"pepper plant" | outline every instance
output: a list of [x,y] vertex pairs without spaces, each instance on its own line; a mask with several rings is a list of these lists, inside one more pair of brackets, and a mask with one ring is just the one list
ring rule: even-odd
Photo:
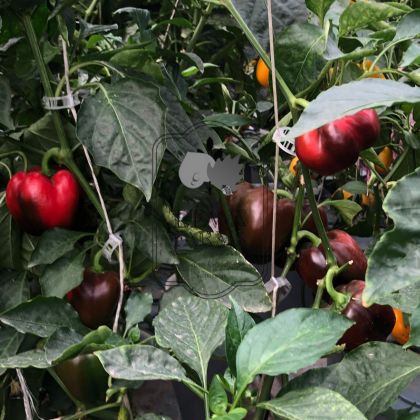
[[[416,414],[394,408],[399,395],[420,372],[420,269],[417,257],[420,244],[419,135],[420,114],[419,63],[420,6],[418,1],[272,0],[269,14],[265,0],[142,1],[2,0],[0,6],[0,418],[84,418],[159,419],[161,413],[136,412],[135,391],[151,380],[178,381],[202,401],[202,411],[193,413],[194,419],[293,418],[375,419],[380,413],[390,419],[415,418]],[[287,295],[289,272],[297,271],[314,299],[280,312],[276,304]],[[221,359],[226,369],[222,374],[209,374],[211,359]],[[288,142],[296,147],[296,158],[284,150]],[[360,237],[369,245],[362,250]]]

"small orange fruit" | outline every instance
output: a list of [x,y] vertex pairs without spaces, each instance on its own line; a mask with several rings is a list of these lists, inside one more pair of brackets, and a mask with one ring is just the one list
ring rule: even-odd
[[345,190],[342,190],[343,199],[346,200],[351,199],[353,196],[353,194]]
[[[365,59],[364,59],[362,63],[358,66],[364,71],[369,71],[370,68],[373,62],[371,60]],[[369,77],[373,78],[378,78],[385,79],[385,78],[384,74],[380,73],[382,74],[376,74]],[[380,67],[378,66],[374,66],[373,71],[380,71]]]
[[266,88],[270,86],[269,79],[270,71],[268,67],[262,59],[263,58],[259,58],[256,68],[256,78],[259,83],[261,86]]
[[402,345],[406,343],[408,341],[410,333],[410,326],[406,325],[404,319],[403,313],[399,309],[393,308],[396,321],[394,327],[392,331],[392,335],[395,340],[396,341],[400,344]]
[[291,160],[289,167],[289,171],[295,176],[297,175],[297,164],[299,160],[297,156]]
[[387,146],[378,154],[379,161],[380,160],[383,164],[385,168],[385,169],[375,164],[375,168],[380,175],[385,175],[388,171],[393,161],[393,154],[392,149]]

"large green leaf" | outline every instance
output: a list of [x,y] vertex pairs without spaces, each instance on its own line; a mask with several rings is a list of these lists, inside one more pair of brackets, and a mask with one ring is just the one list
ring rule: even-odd
[[326,388],[316,387],[310,387],[299,390],[291,391],[276,399],[258,404],[259,407],[265,408],[281,418],[297,420],[336,419],[360,420],[366,418],[359,410],[341,395],[339,393]]
[[231,373],[236,377],[236,354],[239,346],[248,331],[255,326],[255,322],[251,316],[246,312],[232,299],[232,306],[228,318],[226,329],[226,335],[225,342],[227,362]]
[[11,100],[12,96],[10,87],[8,79],[0,75],[0,124],[4,126],[9,129],[13,129],[14,127],[13,121],[11,117]]
[[320,27],[307,23],[297,23],[290,26],[282,32],[276,38],[275,52],[276,54],[276,65],[277,69],[284,79],[291,90],[295,92],[302,91],[317,79],[319,74],[327,62],[323,55],[325,50],[326,44],[325,34]]
[[95,163],[111,170],[121,179],[139,188],[149,201],[153,185],[165,148],[163,139],[164,107],[160,98],[158,88],[145,82],[124,79],[111,85],[105,85],[95,96],[89,97],[84,101],[79,112],[77,128],[77,135],[79,139],[92,153]]
[[77,252],[77,251],[60,258],[52,264],[46,267],[40,279],[40,283],[43,295],[46,296],[64,297],[66,293],[80,285],[83,280],[85,250]]
[[215,349],[223,342],[224,332],[228,311],[224,306],[216,301],[202,299],[192,296],[185,298],[181,297],[173,301],[163,309],[161,311],[154,321],[156,340],[160,346],[171,349],[180,361],[188,365],[197,372],[203,384],[207,382],[207,367],[211,356]]
[[111,377],[129,381],[152,380],[167,380],[188,381],[185,375],[185,370],[177,360],[162,350],[148,345],[126,345],[109,350],[94,352],[99,359],[107,372]]
[[288,389],[302,389],[312,386],[318,386],[331,389],[339,393],[353,404],[370,419],[386,410],[398,397],[400,393],[420,372],[420,356],[410,351],[405,351],[399,346],[390,343],[372,342],[361,346],[346,355],[342,362],[325,368],[310,370],[291,382]]
[[19,272],[3,270],[0,273],[0,314],[20,304],[30,298],[29,284],[27,280],[26,272]]
[[374,303],[388,303],[383,300],[389,297],[403,289],[414,286],[420,282],[420,261],[417,256],[420,245],[420,191],[418,187],[420,180],[420,169],[415,172],[400,179],[388,194],[383,204],[383,209],[394,222],[394,229],[385,233],[376,244],[369,257],[366,278],[366,285],[363,295],[363,299],[368,305]]
[[240,253],[230,246],[221,246],[217,247],[203,246],[179,255],[180,264],[176,267],[179,273],[188,286],[192,289],[193,293],[204,298],[211,299],[220,299],[226,304],[230,304],[229,295],[233,297],[243,309],[249,312],[264,312],[270,309],[271,305],[263,284],[261,276],[258,272]]
[[[219,0],[219,4],[231,3],[232,5],[240,15],[259,42],[264,49],[268,50],[269,44],[267,4],[265,0]],[[273,0],[272,3],[273,28],[275,33],[277,33],[294,22],[299,21],[305,21],[307,17],[307,11],[305,5],[304,0]]]
[[386,20],[393,17],[397,17],[406,14],[412,10],[409,6],[400,4],[395,2],[380,3],[378,2],[368,2],[360,1],[349,6],[343,13],[340,18],[340,34],[343,35],[372,24],[379,21]]
[[417,9],[403,17],[398,24],[396,29],[396,33],[393,41],[405,40],[415,38],[417,38],[420,31],[420,10]]
[[238,374],[238,388],[243,388],[252,381],[257,374],[266,374],[274,376],[284,373],[290,373],[313,363],[323,355],[331,351],[338,340],[352,324],[348,319],[332,311],[315,309],[299,308],[285,311],[275,317],[258,324],[247,333],[238,350],[236,360],[236,366]]
[[346,115],[351,115],[363,109],[384,106],[388,107],[396,103],[415,103],[420,102],[420,87],[412,87],[404,83],[388,80],[369,78],[359,81],[355,81],[339,86],[333,87],[323,92],[305,109],[296,125],[290,131],[286,137],[289,138],[294,138]]
[[53,228],[44,232],[40,238],[32,255],[31,260],[28,266],[29,268],[43,264],[51,264],[64,255],[74,249],[74,244],[80,239],[90,235],[83,232],[72,231],[60,228]]
[[320,19],[322,22],[323,20],[325,15],[328,10],[332,4],[336,0],[305,0],[307,8],[317,15]]
[[[10,357],[15,355],[19,348],[19,347],[23,340],[24,336],[11,327],[3,326],[0,329],[0,359],[7,359]],[[0,370],[0,375],[4,374],[5,368]]]
[[2,243],[0,249],[0,268],[11,268],[18,269],[20,265],[20,254],[21,236],[19,230],[13,221],[5,205],[0,207],[0,238],[2,238]]
[[51,365],[47,362],[44,351],[39,349],[31,350],[12,356],[0,359],[0,368],[4,369],[13,368],[23,368],[33,367],[41,369],[47,369]]
[[7,325],[11,326],[20,332],[35,335],[41,337],[47,337],[51,335],[58,329],[62,327],[69,327],[80,332],[86,332],[87,328],[80,323],[77,312],[72,308],[70,304],[60,299],[53,297],[46,298],[39,296],[31,300],[23,303],[0,315],[0,321]]

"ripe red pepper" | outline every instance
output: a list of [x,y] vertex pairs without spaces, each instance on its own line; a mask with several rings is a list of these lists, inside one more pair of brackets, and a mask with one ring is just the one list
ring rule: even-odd
[[9,180],[6,190],[6,204],[10,213],[16,222],[27,232],[33,234],[39,234],[48,229],[55,227],[70,227],[77,209],[79,198],[79,187],[77,182],[72,173],[67,170],[59,170],[50,178],[44,175],[37,170],[17,173]]
[[83,282],[78,287],[67,293],[66,297],[78,313],[81,320],[85,325],[93,329],[97,328],[101,325],[106,325],[111,321],[118,302],[120,290],[119,275],[114,272],[108,272],[98,273],[94,272],[89,269],[85,269]]
[[331,175],[351,166],[355,163],[361,151],[374,145],[380,133],[380,123],[376,111],[372,109],[366,109],[355,114],[341,118],[296,138],[295,142],[296,154],[303,164],[321,175]]
[[[334,285],[346,283],[354,279],[364,279],[367,267],[367,260],[362,250],[354,239],[350,235],[343,231],[339,230],[333,230],[327,233],[330,242],[331,248],[337,260],[339,267],[352,260],[353,264],[348,266],[339,276],[334,279]],[[317,281],[323,278],[327,272],[327,264],[322,244],[318,248],[312,247],[302,248],[299,252],[299,257],[297,261],[296,268],[298,273],[308,286],[315,289],[317,286]]]
[[363,307],[362,302],[362,294],[365,286],[365,282],[361,280],[353,280],[349,283],[338,287],[337,290],[342,293],[351,294],[352,298],[346,307],[341,313],[356,323],[348,329],[340,340],[338,344],[346,344],[346,350],[351,350],[364,343],[370,341],[385,341],[388,336],[392,331],[396,320],[392,306],[375,304],[367,308]]

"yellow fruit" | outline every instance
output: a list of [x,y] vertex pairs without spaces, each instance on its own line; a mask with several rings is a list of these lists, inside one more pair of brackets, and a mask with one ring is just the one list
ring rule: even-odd
[[379,160],[382,162],[385,167],[385,169],[375,164],[375,168],[379,174],[384,175],[387,173],[393,161],[393,156],[392,149],[386,146],[378,155]]
[[266,88],[269,87],[269,79],[270,71],[268,67],[265,63],[260,57],[259,59],[256,68],[256,78],[260,85]]
[[289,168],[289,170],[295,177],[297,173],[297,164],[299,160],[298,157],[294,157],[290,163]]

